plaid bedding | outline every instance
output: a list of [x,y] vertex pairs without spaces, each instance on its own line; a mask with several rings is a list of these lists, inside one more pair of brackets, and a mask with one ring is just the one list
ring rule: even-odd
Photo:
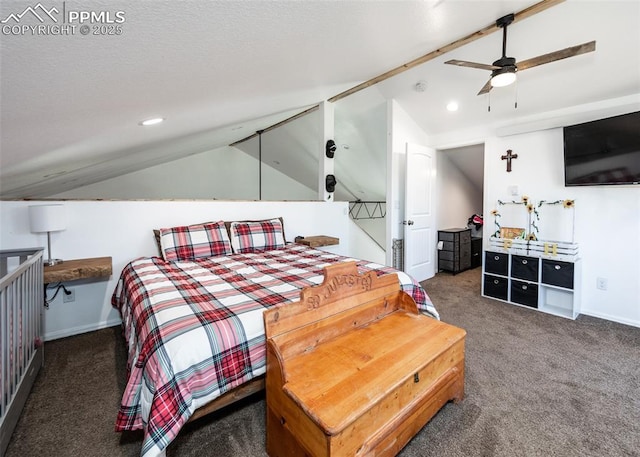
[[[341,261],[357,260],[291,243],[280,249],[270,251],[174,262],[166,262],[158,257],[136,259],[124,268],[112,297],[112,305],[120,311],[128,350],[128,379],[116,423],[116,431],[145,429],[141,456],[160,456],[195,410],[229,390],[266,372],[263,311],[279,303],[298,300],[301,288],[322,283],[322,267]],[[403,272],[397,272],[403,289],[413,296],[421,311],[438,319],[438,314],[420,285]],[[375,270],[378,275],[397,271],[381,265],[358,260],[360,272]]]

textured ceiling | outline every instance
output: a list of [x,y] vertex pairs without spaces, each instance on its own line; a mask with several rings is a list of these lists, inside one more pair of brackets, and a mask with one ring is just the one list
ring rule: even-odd
[[[1,35],[0,51],[0,189],[4,197],[42,197],[167,161],[227,145],[375,76],[493,23],[497,17],[531,6],[535,1],[210,1],[160,1],[110,1],[64,2],[67,11],[75,9],[97,12],[123,12],[122,34],[107,36],[81,35],[78,28],[72,36]],[[633,0],[621,2],[571,0],[510,26],[508,53],[521,60],[593,39],[597,40],[597,52],[524,71],[517,86],[518,110],[513,111],[514,87],[491,92],[491,114],[487,113],[487,97],[475,95],[489,77],[484,71],[443,65],[448,58],[490,63],[500,56],[501,35],[491,35],[377,85],[375,98],[395,99],[430,133],[435,134],[490,123],[499,124],[536,113],[604,99],[640,93],[640,2]],[[25,1],[2,1],[0,19],[15,25],[11,16],[37,4]],[[137,123],[154,115],[167,118],[163,124],[145,129]],[[443,106],[454,97],[462,108],[456,113],[447,113]],[[412,88],[419,79],[427,82],[427,91],[419,93]],[[19,24],[41,24],[31,14],[24,15]],[[63,2],[51,1],[41,5],[62,10]]]

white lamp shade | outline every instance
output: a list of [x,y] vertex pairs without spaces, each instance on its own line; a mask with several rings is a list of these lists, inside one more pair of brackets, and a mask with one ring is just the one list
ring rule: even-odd
[[517,76],[515,72],[504,72],[491,77],[491,87],[504,87],[509,85],[516,81]]
[[60,204],[53,204],[49,205],[45,205],[29,206],[30,227],[32,233],[59,231],[66,229],[66,216],[64,206]]

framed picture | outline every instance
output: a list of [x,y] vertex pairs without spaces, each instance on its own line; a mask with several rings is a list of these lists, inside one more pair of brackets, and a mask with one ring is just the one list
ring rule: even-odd
[[512,239],[525,238],[525,228],[504,227],[500,227],[500,238]]

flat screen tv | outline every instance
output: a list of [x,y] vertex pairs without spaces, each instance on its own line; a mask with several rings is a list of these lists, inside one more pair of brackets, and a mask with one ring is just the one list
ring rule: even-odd
[[640,184],[640,112],[631,113],[570,126],[564,127],[564,146],[565,186],[618,185]]

